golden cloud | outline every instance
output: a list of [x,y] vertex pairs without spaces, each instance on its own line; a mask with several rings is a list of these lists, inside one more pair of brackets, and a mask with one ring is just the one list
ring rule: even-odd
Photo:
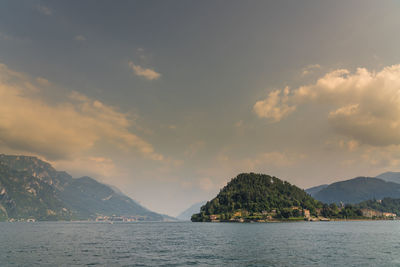
[[135,75],[143,77],[148,80],[156,80],[160,78],[161,76],[161,74],[157,72],[152,69],[148,68],[144,68],[139,65],[134,64],[131,60],[129,63],[129,66],[133,71]]
[[273,122],[277,122],[289,115],[301,105],[306,104],[326,104],[334,109],[329,112],[327,117],[329,122],[338,133],[365,144],[380,146],[385,146],[393,144],[400,144],[400,65],[394,65],[385,68],[378,72],[370,71],[364,68],[359,68],[353,73],[345,69],[340,69],[329,72],[319,79],[314,84],[302,86],[292,91],[287,88],[271,92],[266,99],[256,102],[253,109],[259,117],[269,119]]
[[278,122],[296,109],[296,106],[288,106],[289,94],[289,88],[287,87],[283,90],[276,90],[270,93],[266,99],[256,102],[253,108],[253,110],[259,117],[263,118],[267,118],[274,122]]
[[155,152],[153,146],[135,134],[130,131],[133,121],[129,115],[121,112],[116,108],[90,98],[77,92],[72,92],[61,102],[55,103],[41,99],[40,88],[34,84],[43,86],[45,82],[47,86],[52,84],[43,78],[36,80],[26,75],[10,70],[5,64],[0,64],[0,145],[8,149],[40,155],[48,159],[61,159],[70,158],[84,152],[96,149],[105,144],[109,144],[119,149],[138,151],[146,157],[155,160],[163,160],[163,156]]

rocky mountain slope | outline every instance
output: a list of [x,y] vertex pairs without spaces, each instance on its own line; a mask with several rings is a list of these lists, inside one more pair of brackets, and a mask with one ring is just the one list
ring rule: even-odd
[[126,196],[106,185],[101,183],[90,177],[83,177],[75,179],[67,173],[55,170],[51,165],[35,157],[0,155],[0,220],[20,219],[53,220],[81,220],[94,219],[99,216],[126,216],[135,220],[156,221],[171,220],[173,218],[150,211]]

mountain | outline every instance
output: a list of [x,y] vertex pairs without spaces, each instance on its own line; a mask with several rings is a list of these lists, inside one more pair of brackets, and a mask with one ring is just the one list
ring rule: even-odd
[[65,204],[69,208],[75,212],[75,216],[80,219],[90,218],[98,214],[110,216],[111,215],[139,216],[145,218],[149,217],[149,219],[158,221],[163,219],[161,215],[152,212],[141,206],[128,197],[119,194],[109,187],[89,177],[82,177],[77,179],[73,179],[64,185],[63,189],[58,194],[60,198]]
[[226,221],[231,221],[237,218],[241,219],[266,218],[285,218],[296,217],[303,219],[303,213],[307,210],[314,214],[318,207],[322,207],[322,203],[315,200],[303,190],[287,182],[271,176],[263,174],[247,173],[242,173],[228,183],[220,192],[216,197],[201,207],[200,213],[194,214],[191,219],[193,221],[211,221],[215,220]]
[[375,177],[386,181],[398,183],[400,184],[400,172],[385,172]]
[[381,179],[376,178],[364,177],[359,177],[352,179],[333,183],[318,192],[314,194],[314,198],[324,203],[358,203],[366,200],[375,199],[381,199],[387,197],[396,198],[400,198],[400,184],[395,183],[391,182],[387,182]]
[[184,211],[177,216],[177,219],[187,221],[189,221],[192,215],[192,214],[197,213],[201,212],[200,211],[201,205],[202,207],[205,203],[206,205],[206,201],[201,201],[203,202],[196,203],[194,204]]
[[122,216],[137,220],[156,221],[171,220],[173,218],[150,211],[116,190],[89,177],[73,178],[68,173],[55,170],[50,164],[35,157],[0,155],[0,219],[24,219],[33,218],[37,220],[80,220],[95,219],[99,216]]
[[328,184],[325,184],[321,185],[313,187],[306,189],[305,188],[305,192],[306,192],[312,196],[314,197],[316,193],[317,193],[328,186],[329,186]]
[[57,197],[57,193],[54,187],[38,178],[31,175],[27,172],[14,170],[5,165],[0,160],[0,221],[11,219],[34,218],[38,220],[69,220],[73,217],[71,210],[67,209],[63,202]]

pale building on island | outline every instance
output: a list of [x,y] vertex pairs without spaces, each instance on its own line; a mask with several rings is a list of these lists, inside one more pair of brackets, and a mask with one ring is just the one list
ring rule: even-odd
[[310,218],[310,210],[306,209],[303,210],[304,216],[306,218]]

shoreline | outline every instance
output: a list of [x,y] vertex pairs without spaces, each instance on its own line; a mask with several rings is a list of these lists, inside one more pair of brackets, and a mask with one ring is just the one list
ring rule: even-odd
[[216,221],[196,222],[192,222],[195,223],[242,223],[246,224],[251,223],[295,223],[304,222],[308,223],[319,222],[344,222],[365,221],[400,221],[400,219],[387,219],[383,218],[373,219],[364,218],[346,219],[334,218],[336,219],[330,219],[324,218],[326,219],[305,220],[279,220],[259,221]]

